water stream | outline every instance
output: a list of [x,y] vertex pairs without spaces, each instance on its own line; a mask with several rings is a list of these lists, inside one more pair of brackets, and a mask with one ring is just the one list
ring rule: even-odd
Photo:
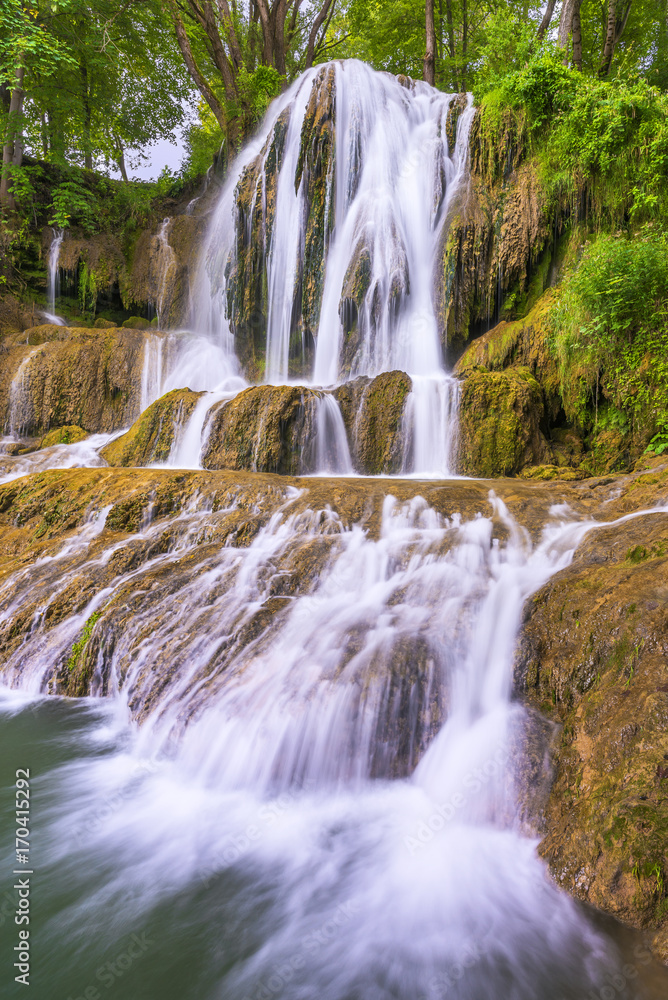
[[[601,994],[630,958],[639,978],[614,996],[657,998],[665,994],[642,979],[649,967],[649,953],[631,940],[615,939],[551,883],[526,831],[525,801],[515,766],[532,720],[512,697],[513,648],[524,600],[570,560],[577,545],[596,523],[574,521],[557,508],[536,545],[492,494],[493,518],[443,518],[418,497],[403,505],[387,496],[378,538],[359,525],[345,527],[335,513],[305,509],[298,491],[289,488],[250,544],[236,545],[222,530],[238,513],[235,501],[216,511],[200,497],[169,522],[147,520],[138,533],[110,542],[103,529],[109,507],[92,512],[85,527],[51,554],[7,577],[0,591],[3,629],[9,629],[28,593],[34,609],[31,632],[3,667],[2,733],[11,767],[30,766],[35,777],[34,855],[40,886],[34,931],[35,996],[82,996],[89,985],[124,997],[365,1000],[456,997],[462,1000],[572,1000]],[[92,691],[107,698],[73,703],[41,699],[92,613],[101,637]],[[48,608],[87,579],[95,582],[91,598],[74,614],[53,616]]]

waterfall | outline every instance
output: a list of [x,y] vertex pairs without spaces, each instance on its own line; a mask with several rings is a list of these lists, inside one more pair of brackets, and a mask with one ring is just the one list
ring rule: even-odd
[[158,325],[162,330],[167,326],[173,291],[173,283],[176,275],[177,263],[176,256],[169,242],[169,231],[173,221],[170,217],[165,217],[156,236],[156,250],[154,264],[156,285],[157,289],[155,305],[158,321]]
[[49,249],[47,272],[47,292],[49,307],[49,311],[43,314],[48,322],[58,325],[65,325],[65,321],[55,313],[56,301],[60,294],[60,277],[59,262],[60,250],[64,235],[64,229],[52,229],[53,239]]
[[140,392],[140,411],[142,412],[152,403],[162,395],[163,369],[163,338],[150,333],[145,336]]
[[349,475],[354,473],[345,426],[339,405],[331,394],[323,394],[319,400],[316,419],[316,471],[325,474],[338,474]]
[[302,383],[317,387],[332,386],[359,376],[372,376],[398,368],[413,378],[410,424],[410,471],[439,475],[452,473],[456,459],[457,389],[444,367],[443,337],[434,304],[438,252],[449,224],[453,201],[468,177],[468,137],[473,114],[472,98],[442,93],[423,83],[394,78],[353,60],[308,70],[273,105],[261,129],[233,163],[214,215],[195,286],[193,319],[198,330],[212,331],[241,362],[264,353],[262,380],[275,385],[295,381],[294,365]]
[[[53,752],[40,766],[49,797],[39,818],[41,884],[51,904],[39,910],[40,941],[62,960],[49,989],[80,996],[98,968],[124,950],[121,934],[152,942],[153,958],[135,969],[137,995],[255,998],[443,997],[513,996],[516,1000],[585,996],[623,963],[611,941],[546,877],[531,840],[523,837],[514,763],[530,722],[511,695],[514,643],[524,600],[569,563],[578,544],[598,524],[568,520],[556,510],[536,544],[512,518],[501,500],[491,494],[494,517],[443,517],[418,496],[403,504],[387,496],[377,537],[328,510],[309,510],[297,489],[285,488],[253,539],[230,540],[225,525],[250,511],[243,487],[214,505],[196,493],[181,513],[162,523],[146,514],[137,532],[112,540],[103,530],[109,507],[91,512],[80,533],[47,556],[8,575],[0,588],[3,628],[8,635],[31,594],[31,632],[4,664],[4,681],[36,694],[48,684],[88,622],[95,621],[94,692],[113,694],[109,709],[92,701],[74,707],[66,702],[50,715],[38,700],[28,703]],[[2,700],[3,726],[20,750],[24,702]],[[67,615],[57,601],[86,581],[85,602]],[[60,987],[73,967],[82,988]],[[182,950],[184,922],[197,945]],[[127,728],[128,715],[144,719],[140,732]],[[155,985],[164,968],[174,992]],[[66,751],[75,737],[81,746],[75,762]],[[192,988],[193,956],[202,974]],[[298,589],[291,574],[301,565]]]

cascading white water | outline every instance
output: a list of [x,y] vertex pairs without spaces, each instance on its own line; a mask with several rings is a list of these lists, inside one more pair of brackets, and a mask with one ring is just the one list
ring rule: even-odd
[[[442,475],[452,473],[455,463],[457,384],[445,371],[433,296],[437,252],[455,195],[466,181],[468,166],[468,135],[473,113],[472,98],[458,118],[454,148],[448,148],[448,115],[457,99],[419,82],[406,85],[388,74],[377,73],[361,62],[334,63],[334,153],[328,169],[323,225],[325,268],[310,385],[334,385],[345,379],[397,369],[406,371],[414,380],[407,431],[412,441],[410,471]],[[209,235],[195,298],[195,322],[199,329],[211,329],[212,319],[232,352],[225,271],[238,252],[234,216],[237,185],[247,169],[262,157],[249,217],[261,199],[265,230],[261,238],[268,244],[265,260],[267,297],[265,380],[273,385],[287,382],[290,341],[295,322],[295,296],[304,264],[305,231],[309,213],[308,195],[301,165],[306,111],[321,70],[307,71],[273,106],[257,138],[241,152],[224,187]],[[346,286],[366,267],[364,296],[356,308],[357,347],[351,355],[344,328]],[[285,112],[290,111],[270,218],[266,202],[267,162],[275,153],[270,139]],[[334,227],[329,232],[330,203]]]
[[65,325],[65,321],[55,313],[56,301],[60,293],[60,280],[59,261],[60,251],[64,236],[64,229],[52,229],[53,239],[49,249],[47,264],[47,293],[49,305],[49,311],[43,314],[47,321],[56,325]]
[[352,474],[354,471],[349,449],[346,430],[340,408],[336,400],[330,394],[323,394],[319,400],[316,421],[316,468],[320,473],[331,474]]
[[[48,773],[48,810],[41,818],[40,876],[51,901],[42,909],[40,940],[81,976],[80,994],[102,963],[124,949],[124,935],[145,933],[157,957],[137,965],[135,995],[236,1000],[376,997],[541,1000],[584,997],[618,967],[614,947],[546,878],[531,841],[520,837],[512,767],[515,739],[524,725],[522,709],[511,701],[513,647],[524,599],[570,560],[578,542],[596,524],[552,520],[536,547],[495,497],[491,498],[506,541],[495,540],[492,519],[444,520],[418,498],[403,506],[387,498],[378,540],[358,526],[346,529],[334,513],[289,512],[299,493],[287,489],[285,502],[248,546],[210,543],[232,508],[214,513],[198,500],[177,517],[101,548],[105,511],[93,513],[78,538],[3,582],[0,599],[6,621],[16,614],[27,589],[38,601],[30,636],[4,667],[4,678],[35,692],[71,647],[87,619],[119,600],[133,609],[112,641],[100,646],[95,685],[115,692],[116,717],[82,706],[76,733],[87,732],[88,759],[57,766]],[[104,574],[85,608],[51,627],[50,607],[59,593],[96,571]],[[321,573],[297,593],[279,586],[295,552],[322,547]],[[123,722],[128,711],[149,713],[139,734],[128,733]],[[280,603],[261,629],[251,627],[268,602]],[[413,777],[392,779],[399,754],[404,770]],[[174,946],[189,927],[188,949]],[[165,961],[171,981],[158,986]],[[57,901],[79,899],[76,909]]]
[[55,314],[55,307],[56,299],[59,293],[59,260],[60,250],[64,236],[64,229],[53,229],[53,239],[49,249],[48,260],[48,280],[47,291],[49,303],[49,307],[51,314]]
[[168,320],[168,313],[171,302],[174,281],[177,265],[176,256],[169,242],[169,232],[174,219],[169,217],[165,217],[156,236],[156,251],[154,260],[155,278],[157,286],[157,292],[155,306],[159,328],[164,329]]

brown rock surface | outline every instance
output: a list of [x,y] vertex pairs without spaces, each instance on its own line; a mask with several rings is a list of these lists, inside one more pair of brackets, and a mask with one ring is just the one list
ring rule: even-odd
[[[544,835],[540,848],[559,884],[578,897],[651,934],[656,955],[668,962],[668,507],[666,513],[648,514],[589,532],[580,546],[571,565],[557,575],[527,603],[516,663],[516,685],[563,727],[556,755],[556,779],[540,825]],[[648,507],[668,500],[668,466],[657,461],[654,468],[619,481],[623,494],[608,506],[607,522],[632,507]]]

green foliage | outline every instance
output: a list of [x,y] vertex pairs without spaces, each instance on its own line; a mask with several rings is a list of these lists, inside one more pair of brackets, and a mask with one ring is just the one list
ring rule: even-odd
[[658,431],[650,440],[646,453],[653,453],[657,455],[661,455],[668,451],[668,418],[660,418],[657,422]]
[[668,398],[665,387],[668,383],[668,233],[648,224],[635,235],[601,235],[582,247],[580,260],[570,270],[565,279],[562,293],[551,313],[551,345],[558,361],[563,399],[567,417],[586,429],[610,430],[648,435],[659,429],[653,440],[661,448],[668,423]]
[[182,171],[186,177],[192,178],[204,175],[213,162],[213,157],[220,149],[224,139],[224,134],[211,110],[204,102],[200,102],[198,110],[200,119],[188,129],[186,143],[187,152],[182,165]]
[[99,207],[95,197],[91,191],[75,173],[57,186],[54,190],[50,210],[52,216],[48,221],[50,225],[55,225],[61,228],[66,228],[73,224],[81,226],[88,235],[93,234],[99,227]]
[[101,616],[102,612],[95,612],[86,622],[80,638],[72,647],[72,651],[67,663],[67,671],[71,672],[76,669],[81,655],[91,636],[94,628]]

